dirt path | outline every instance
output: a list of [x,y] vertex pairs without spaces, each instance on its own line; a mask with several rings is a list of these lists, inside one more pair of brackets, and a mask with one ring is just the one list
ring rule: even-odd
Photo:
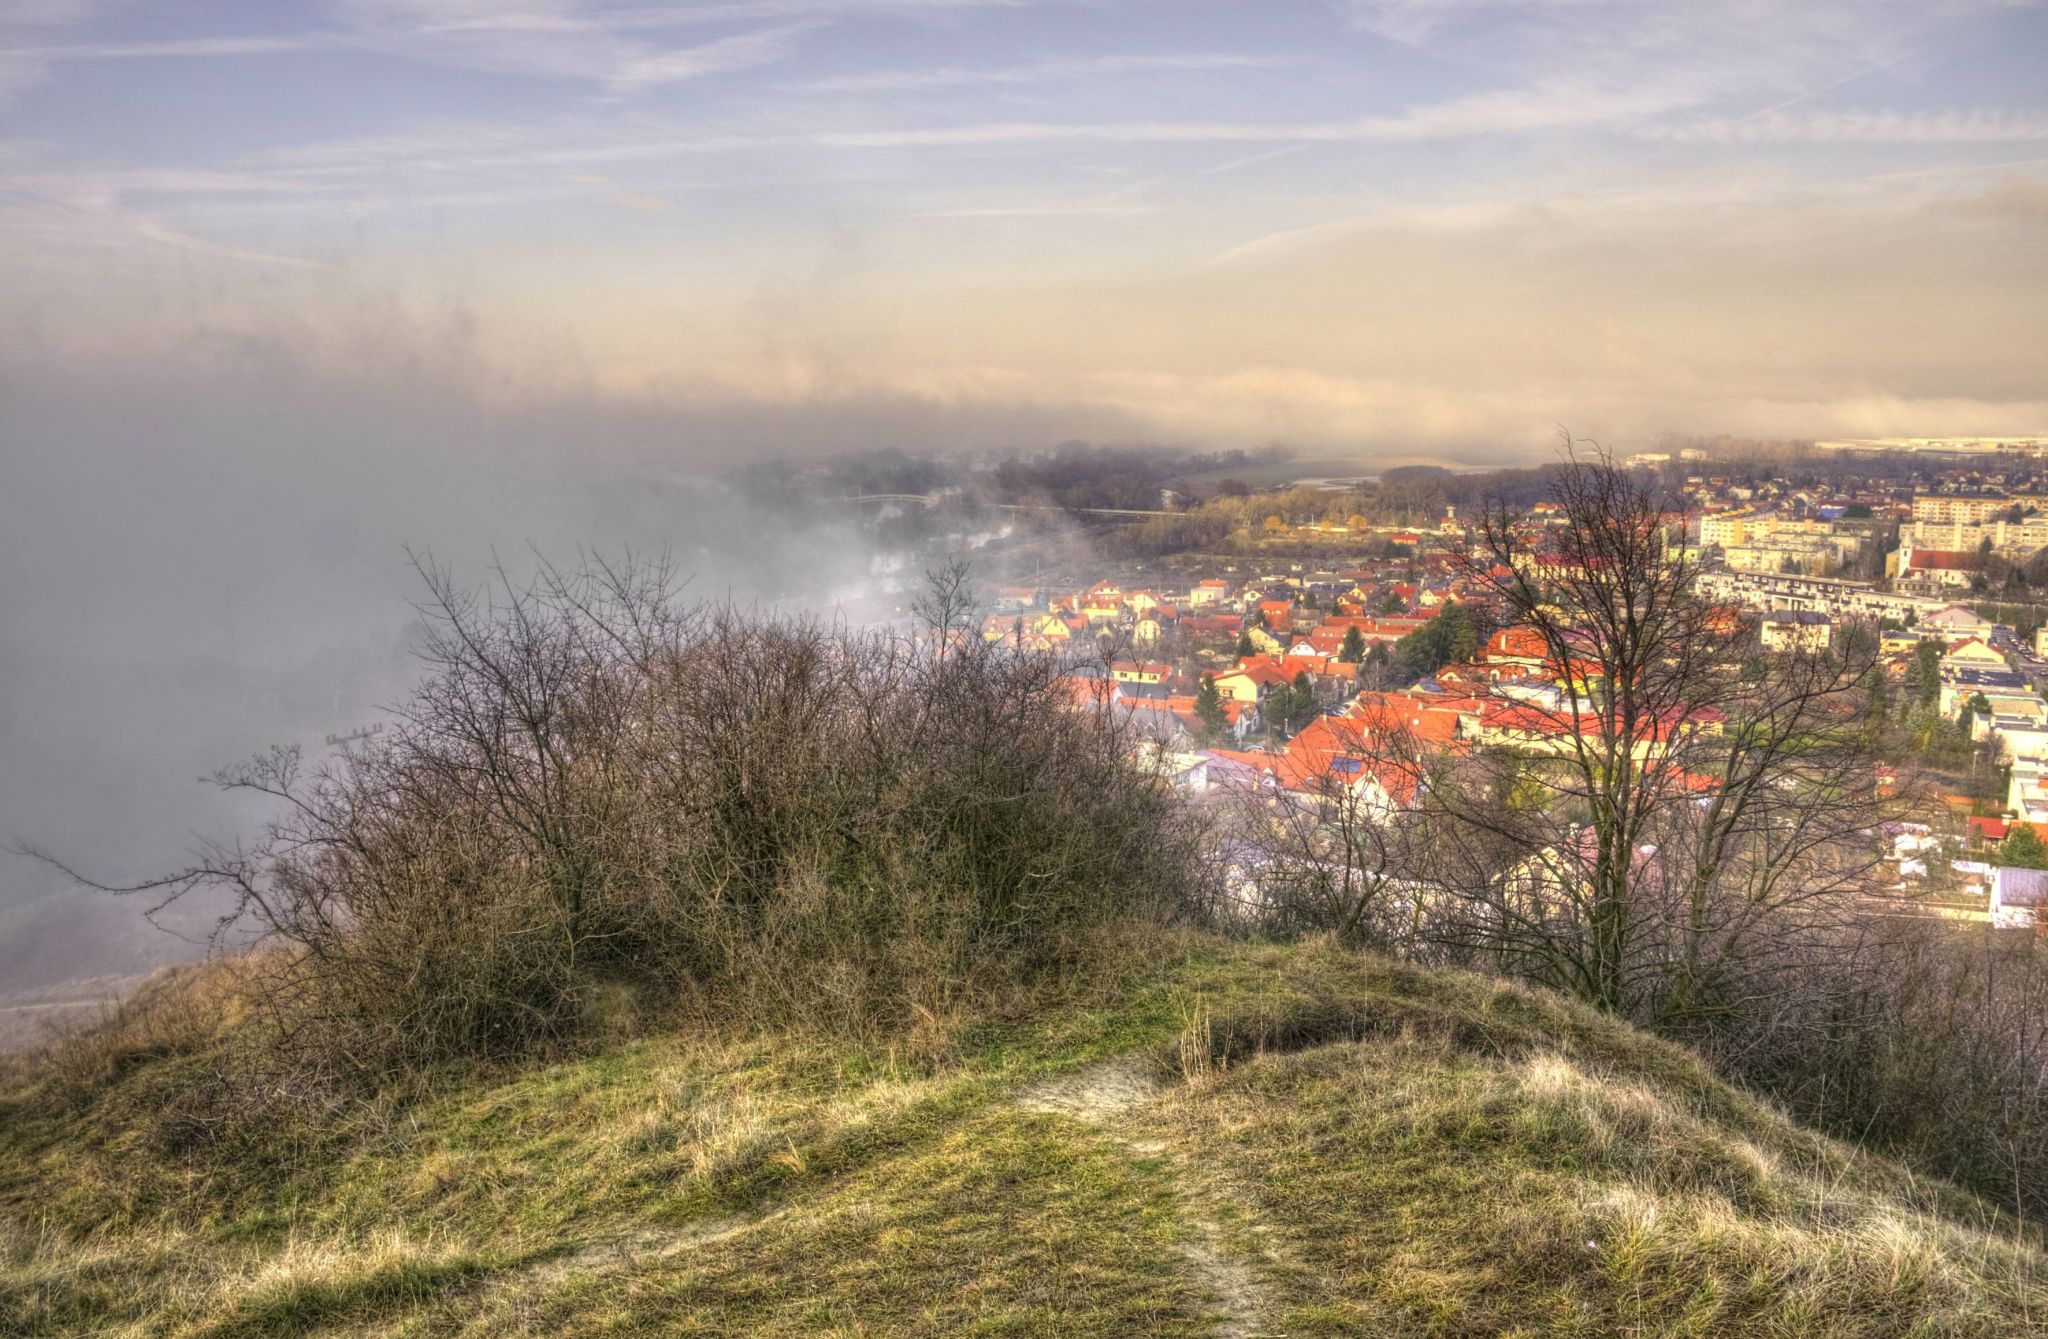
[[537,1262],[517,1272],[512,1281],[526,1288],[547,1287],[580,1272],[606,1272],[644,1262],[667,1258],[687,1250],[725,1240],[765,1219],[729,1217],[688,1224],[669,1231],[648,1231],[589,1242],[574,1251]]
[[1020,1092],[1016,1105],[1027,1111],[1069,1115],[1095,1125],[1105,1125],[1110,1118],[1158,1094],[1162,1085],[1135,1059],[1124,1059],[1105,1062],[1042,1081]]
[[[1165,1087],[1136,1057],[1105,1062],[1033,1084],[1018,1095],[1017,1106],[1024,1111],[1068,1116],[1114,1134],[1135,1156],[1158,1157],[1166,1152],[1163,1142],[1132,1138],[1119,1128],[1118,1116],[1159,1095]],[[1221,1244],[1221,1226],[1211,1217],[1190,1218],[1191,1237],[1180,1245],[1181,1254],[1221,1306],[1224,1316],[1215,1333],[1219,1339],[1253,1339],[1278,1333],[1264,1326],[1276,1309],[1270,1291],[1251,1266],[1231,1255]],[[1176,1171],[1183,1180],[1191,1179],[1183,1167]],[[1200,1197],[1188,1197],[1191,1208]]]
[[533,1334],[542,1321],[542,1309],[551,1292],[576,1276],[622,1279],[636,1269],[729,1239],[776,1216],[776,1211],[753,1217],[730,1216],[588,1239],[566,1251],[514,1266],[465,1291],[467,1314],[459,1334],[476,1337]]

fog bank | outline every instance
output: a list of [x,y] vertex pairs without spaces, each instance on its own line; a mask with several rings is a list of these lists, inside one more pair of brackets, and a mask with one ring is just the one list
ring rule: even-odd
[[[59,374],[45,367],[0,371],[0,837],[46,845],[96,878],[119,883],[176,867],[197,836],[231,837],[257,818],[197,779],[272,744],[307,743],[372,722],[418,675],[406,647],[417,585],[407,546],[452,565],[465,585],[483,582],[494,559],[518,572],[539,552],[572,563],[578,548],[671,550],[695,598],[813,604],[860,594],[876,564],[848,517],[776,514],[723,488],[716,475],[758,451],[776,427],[763,419],[642,415],[577,404],[506,410],[441,385],[346,387],[277,365],[166,376]],[[0,854],[0,994],[83,976],[129,972],[201,950],[142,921],[147,902],[81,891],[37,862]],[[190,906],[163,919],[174,932],[202,940],[216,908]]]

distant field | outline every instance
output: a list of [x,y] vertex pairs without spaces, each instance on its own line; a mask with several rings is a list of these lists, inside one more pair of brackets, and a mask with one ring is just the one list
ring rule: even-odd
[[78,980],[39,990],[0,993],[0,1053],[23,1050],[50,1039],[53,1031],[91,1022],[101,1010],[133,991],[146,977],[139,975]]
[[1197,486],[1213,485],[1227,479],[1236,479],[1255,487],[1269,487],[1283,485],[1299,478],[1320,476],[1374,474],[1386,464],[1361,457],[1331,457],[1327,458],[1302,458],[1212,470],[1181,476],[1182,482]]

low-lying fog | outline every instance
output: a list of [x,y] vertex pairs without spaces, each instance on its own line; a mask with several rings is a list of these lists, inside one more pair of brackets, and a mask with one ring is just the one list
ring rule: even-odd
[[[275,743],[305,743],[370,722],[417,674],[406,648],[416,585],[405,546],[429,549],[468,585],[484,580],[494,553],[515,569],[538,550],[572,562],[577,547],[671,549],[701,598],[852,606],[877,590],[875,573],[916,566],[897,554],[877,563],[849,520],[828,510],[794,517],[746,501],[716,480],[760,444],[764,424],[638,419],[566,408],[544,414],[493,412],[428,388],[364,398],[274,373],[156,384],[0,374],[0,839],[42,844],[100,880],[125,882],[177,867],[197,834],[230,837],[253,819],[197,778]],[[78,978],[127,975],[201,952],[215,907],[187,905],[160,919],[179,939],[145,922],[146,901],[83,891],[40,863],[0,853],[0,998],[0,1012]],[[858,445],[891,439],[880,419]]]

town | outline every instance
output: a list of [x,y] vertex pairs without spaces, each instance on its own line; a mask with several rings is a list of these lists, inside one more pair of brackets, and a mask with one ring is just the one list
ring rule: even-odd
[[[1387,756],[1391,730],[1405,749],[1453,757],[1481,750],[1553,757],[1566,748],[1597,670],[1576,663],[1500,607],[1498,577],[1484,570],[1486,514],[1540,554],[1567,524],[1564,509],[1549,500],[1504,509],[1443,504],[1433,516],[1387,517],[1385,492],[1362,481],[1316,480],[1265,491],[1225,489],[1209,504],[1179,499],[1192,517],[1222,507],[1232,524],[1217,552],[1113,562],[993,589],[980,631],[988,643],[1061,658],[1075,703],[1116,713],[1184,791],[1259,788],[1313,808],[1335,797],[1384,817],[1415,801],[1415,764]],[[2048,606],[2034,592],[2048,572],[2048,475],[2028,455],[1915,457],[1890,478],[1845,474],[1839,459],[1726,463],[1689,451],[1636,455],[1619,464],[1671,499],[1662,519],[1667,554],[1721,614],[1721,634],[1765,657],[1829,657],[1856,638],[1871,647],[1870,711],[1888,724],[1899,758],[1879,749],[1867,782],[1876,792],[1898,794],[1907,757],[1927,800],[1884,825],[1881,886],[1898,897],[1896,912],[2033,927],[2048,819]]]

